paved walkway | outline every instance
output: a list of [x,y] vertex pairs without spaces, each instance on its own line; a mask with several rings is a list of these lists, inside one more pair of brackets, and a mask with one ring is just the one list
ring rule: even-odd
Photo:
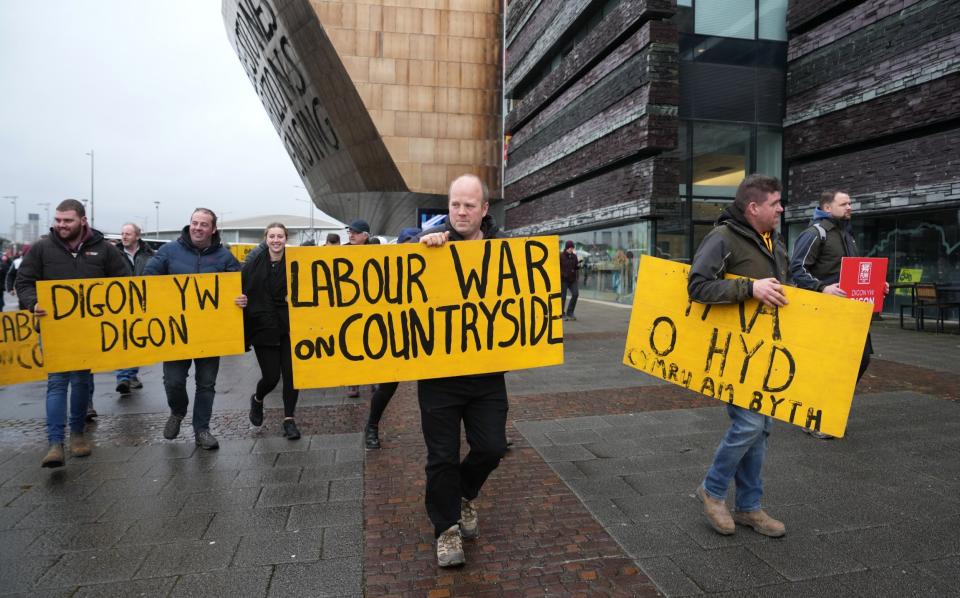
[[960,595],[960,415],[959,336],[899,331],[894,321],[873,326],[878,358],[859,387],[847,439],[818,442],[783,424],[775,427],[766,475],[768,508],[789,526],[786,538],[771,541],[742,528],[730,539],[709,531],[691,494],[727,424],[717,404],[619,365],[629,310],[583,302],[578,321],[566,326],[566,365],[510,374],[511,409],[509,434],[516,444],[481,495],[481,537],[467,546],[468,566],[451,572],[434,566],[431,531],[422,506],[424,454],[413,385],[402,384],[382,423],[384,450],[364,454],[359,433],[366,415],[366,403],[343,398],[342,389],[306,392],[297,417],[306,436],[296,443],[279,438],[279,397],[268,397],[267,421],[261,430],[249,426],[244,408],[257,372],[251,355],[224,359],[213,426],[223,445],[216,454],[194,450],[187,425],[179,442],[161,440],[165,409],[158,367],[144,369],[145,390],[118,401],[108,375],[98,375],[96,452],[53,472],[37,467],[43,451],[42,383],[0,389],[0,595],[61,596],[499,596],[810,595]]

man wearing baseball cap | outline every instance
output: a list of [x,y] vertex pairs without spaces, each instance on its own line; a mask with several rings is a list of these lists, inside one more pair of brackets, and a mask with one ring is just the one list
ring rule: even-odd
[[349,224],[346,229],[348,234],[349,245],[363,245],[368,243],[370,236],[370,228],[368,223],[362,219],[356,219]]

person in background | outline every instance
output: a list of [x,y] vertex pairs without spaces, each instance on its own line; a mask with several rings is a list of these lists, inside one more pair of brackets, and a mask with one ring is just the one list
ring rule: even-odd
[[[575,321],[576,319],[574,312],[579,294],[578,289],[578,273],[580,266],[580,261],[576,253],[574,242],[570,240],[566,241],[564,250],[560,255],[561,300],[561,311],[564,315],[564,319]],[[570,291],[571,297],[568,307],[566,300],[568,290]]]
[[[356,219],[347,227],[348,245],[363,245],[370,244],[370,228],[368,223],[362,219]],[[348,386],[347,398],[359,398],[360,394],[359,386]]]
[[[379,425],[384,412],[400,384],[396,382],[378,384],[371,398],[368,420],[364,430],[364,440],[366,449],[381,449],[381,444],[379,437]],[[416,238],[421,232],[419,228],[406,228],[400,231],[396,243],[406,243]]]
[[[123,256],[130,262],[134,276],[142,276],[147,263],[154,254],[154,250],[141,239],[141,228],[137,225],[128,221],[121,228],[121,238],[117,244]],[[139,367],[134,367],[117,370],[116,375],[117,384],[116,390],[121,396],[128,395],[132,389],[141,389],[143,386],[138,377]]]
[[340,236],[336,233],[328,233],[326,237],[325,246],[337,246],[341,244]]
[[[218,231],[216,214],[208,208],[197,208],[192,214],[188,225],[183,228],[181,235],[177,240],[166,244],[149,260],[144,270],[145,275],[192,274],[240,271],[240,264],[230,251],[221,243]],[[194,366],[196,387],[192,421],[196,444],[206,450],[219,449],[219,442],[209,430],[215,394],[215,388],[219,367],[219,356],[207,357],[163,362],[164,387],[171,412],[163,431],[164,438],[171,440],[179,436],[181,423],[186,414],[189,403],[186,387],[186,382],[190,366]],[[241,294],[234,302],[241,308],[246,306],[247,298]]]
[[[107,242],[100,232],[88,226],[83,203],[74,199],[65,199],[57,206],[50,234],[36,243],[20,264],[15,283],[21,309],[31,310],[40,321],[41,343],[43,331],[43,320],[51,306],[43,306],[38,301],[36,285],[37,281],[130,276],[131,267],[112,243]],[[64,437],[67,414],[68,389],[70,393],[69,402],[70,452],[75,457],[89,456],[93,448],[85,434],[87,406],[90,396],[91,370],[48,373],[46,403],[48,450],[41,463],[41,467],[54,468],[65,465]]]
[[288,236],[287,229],[282,223],[274,222],[266,227],[263,244],[249,255],[241,270],[243,292],[248,301],[244,313],[245,342],[248,347],[252,345],[261,371],[261,377],[250,399],[249,420],[256,427],[262,426],[264,419],[264,397],[274,389],[282,378],[283,385],[282,392],[284,415],[282,426],[283,436],[291,440],[298,440],[301,436],[295,421],[295,413],[299,392],[294,386],[292,369],[287,296],[285,249]]
[[[850,196],[846,193],[834,190],[823,191],[815,208],[810,226],[800,233],[795,243],[790,263],[790,273],[797,287],[845,298],[846,294],[839,286],[841,265],[843,257],[857,257],[858,251],[851,227],[852,205]],[[870,363],[870,356],[873,352],[871,338],[868,332],[856,381],[861,379]],[[818,439],[829,440],[835,437],[817,430],[803,428],[805,432]],[[884,295],[889,293],[889,284],[885,283]]]

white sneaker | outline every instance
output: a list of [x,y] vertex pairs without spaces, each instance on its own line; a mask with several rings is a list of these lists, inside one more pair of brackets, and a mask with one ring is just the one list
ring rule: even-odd
[[459,523],[461,535],[462,539],[474,539],[479,536],[478,519],[478,513],[474,502],[461,497],[461,517]]
[[465,559],[459,525],[453,525],[441,534],[436,541],[436,547],[438,566],[443,567],[452,567],[465,564]]

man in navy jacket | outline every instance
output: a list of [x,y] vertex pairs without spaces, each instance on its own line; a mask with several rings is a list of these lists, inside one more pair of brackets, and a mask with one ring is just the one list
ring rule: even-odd
[[[144,275],[189,274],[225,272],[239,272],[240,264],[227,248],[222,245],[216,226],[217,218],[214,212],[205,208],[196,208],[191,217],[190,224],[183,229],[180,238],[161,247],[144,267]],[[164,438],[173,439],[179,435],[182,420],[185,416],[189,402],[186,387],[186,380],[192,361],[195,366],[196,387],[192,422],[197,446],[209,450],[219,448],[219,443],[209,429],[215,393],[215,385],[219,367],[219,356],[163,362],[164,387],[171,412],[164,429]],[[246,305],[246,297],[241,295],[235,302],[242,308]]]

